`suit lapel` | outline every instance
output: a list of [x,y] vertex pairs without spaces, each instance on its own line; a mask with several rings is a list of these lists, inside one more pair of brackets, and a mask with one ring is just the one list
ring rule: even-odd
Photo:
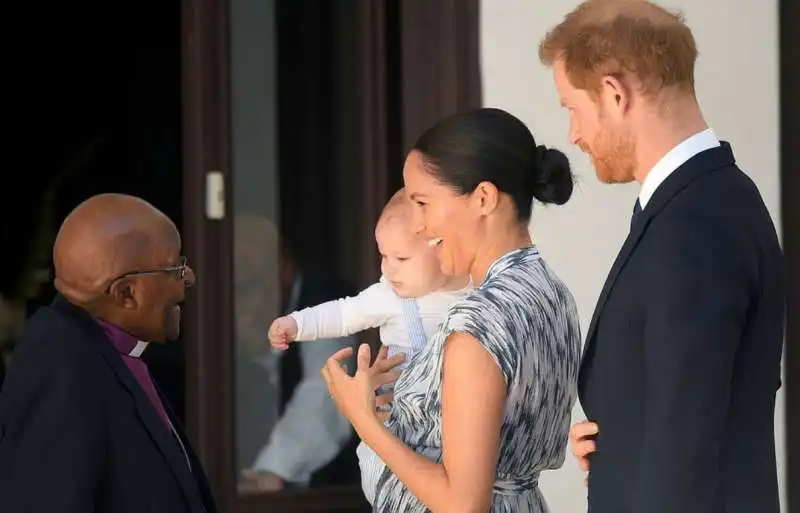
[[100,325],[91,318],[85,311],[81,310],[59,297],[54,302],[55,307],[79,320],[86,330],[92,344],[100,353],[122,384],[134,398],[138,415],[161,453],[169,465],[193,511],[200,512],[204,511],[197,486],[180,446],[169,429],[158,414],[136,379],[127,367],[118,352],[108,340]]
[[587,334],[583,351],[583,360],[587,358],[588,351],[595,338],[597,326],[605,305],[621,272],[641,239],[651,221],[664,209],[673,197],[697,178],[708,172],[724,167],[733,165],[735,160],[729,143],[723,141],[719,147],[704,151],[694,156],[668,176],[666,180],[659,186],[646,206],[625,241],[611,269],[600,294]]

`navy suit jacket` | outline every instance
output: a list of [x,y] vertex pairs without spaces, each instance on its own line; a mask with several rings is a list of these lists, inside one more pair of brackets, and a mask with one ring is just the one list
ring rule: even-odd
[[588,499],[590,513],[779,513],[779,501],[774,439],[774,409],[780,374],[785,308],[785,266],[772,220],[754,183],[737,167],[730,146],[724,141],[720,147],[697,154],[662,182],[631,229],[602,289],[586,339],[580,378],[580,400],[588,419],[598,422],[597,450],[590,460]]

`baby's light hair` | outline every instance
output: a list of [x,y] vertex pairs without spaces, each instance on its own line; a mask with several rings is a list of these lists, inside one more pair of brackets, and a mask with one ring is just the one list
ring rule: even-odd
[[387,201],[376,224],[376,231],[382,227],[399,222],[407,223],[410,219],[410,212],[408,203],[404,193],[404,188],[401,188]]

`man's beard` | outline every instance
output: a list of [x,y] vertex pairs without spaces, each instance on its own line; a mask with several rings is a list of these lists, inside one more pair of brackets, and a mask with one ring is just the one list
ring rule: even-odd
[[604,183],[627,183],[634,180],[637,165],[636,158],[636,145],[632,136],[624,131],[610,128],[607,124],[601,129],[591,146],[583,144],[579,146],[590,157],[598,179]]

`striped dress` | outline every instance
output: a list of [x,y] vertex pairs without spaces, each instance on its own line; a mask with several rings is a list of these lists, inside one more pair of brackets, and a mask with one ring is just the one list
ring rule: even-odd
[[[580,327],[575,301],[565,285],[542,260],[535,245],[506,254],[491,265],[482,285],[451,308],[447,317],[424,350],[411,361],[395,385],[394,405],[387,425],[394,434],[417,452],[434,461],[441,462],[442,454],[441,396],[444,343],[451,332],[469,333],[482,345],[498,364],[507,385],[507,395],[491,509],[493,513],[543,513],[549,511],[538,488],[538,477],[541,471],[561,467],[565,459],[571,411],[576,398],[580,351]],[[387,467],[383,466],[374,491],[373,511],[381,513],[424,512],[428,510]],[[469,446],[455,449],[469,451]]]

